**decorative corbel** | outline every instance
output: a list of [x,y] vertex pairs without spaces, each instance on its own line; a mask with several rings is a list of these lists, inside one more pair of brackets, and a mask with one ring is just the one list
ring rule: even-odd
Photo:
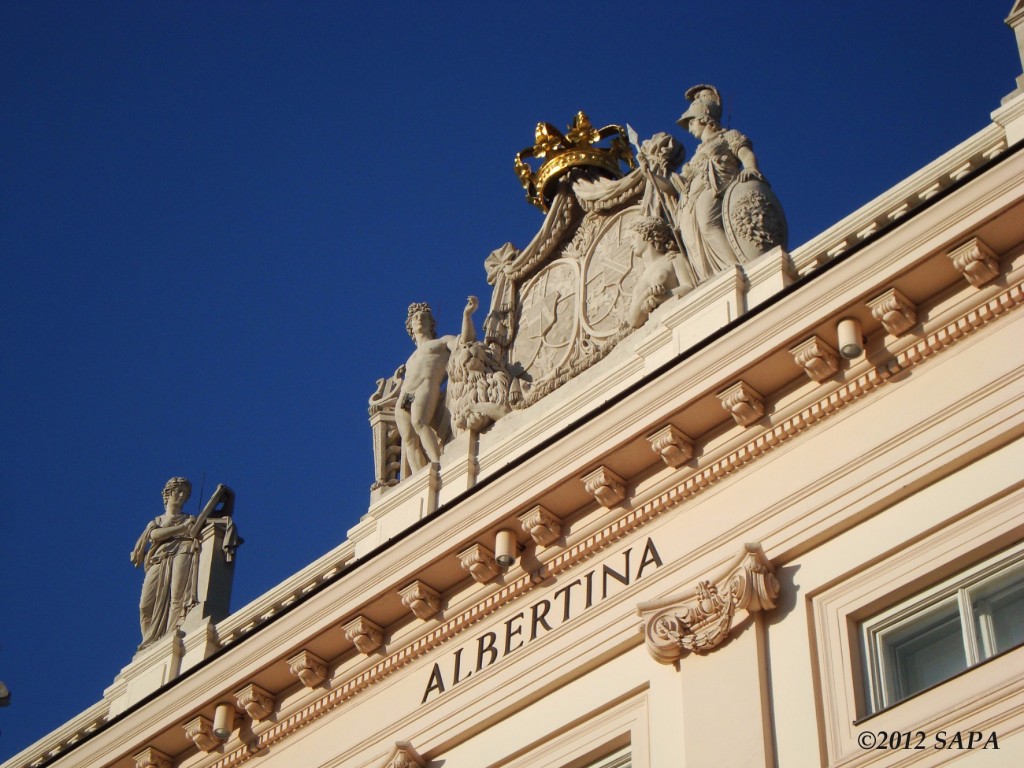
[[760,544],[747,544],[744,550],[724,576],[716,580],[700,580],[692,591],[661,600],[639,603],[637,610],[640,616],[648,650],[655,660],[668,664],[679,660],[685,652],[705,653],[720,645],[728,636],[738,610],[752,612],[774,609],[780,588],[771,564],[765,557]]
[[888,334],[895,336],[902,335],[911,329],[917,322],[916,305],[895,288],[890,288],[886,292],[867,302],[872,314],[883,326]]
[[558,540],[561,535],[561,524],[558,518],[541,505],[537,505],[517,516],[522,528],[534,541],[537,545],[546,547]]
[[253,721],[258,721],[268,718],[274,710],[274,698],[268,691],[254,684],[250,684],[234,693],[237,705],[246,712]]
[[995,252],[978,238],[973,238],[965,243],[951,250],[947,254],[955,268],[975,287],[981,287],[996,278],[1000,273],[999,259]]
[[374,652],[382,646],[384,633],[383,628],[363,616],[358,616],[343,626],[346,638],[355,645],[360,652],[367,655]]
[[796,364],[802,368],[810,379],[818,383],[823,383],[833,376],[839,369],[839,357],[838,352],[819,337],[815,335],[794,347],[790,351]]
[[427,762],[413,747],[409,742],[397,742],[388,760],[381,768],[426,768]]
[[693,458],[693,442],[688,436],[672,424],[668,424],[651,435],[647,439],[653,451],[660,456],[667,466],[678,469]]
[[288,660],[289,671],[298,678],[306,688],[313,688],[321,684],[327,678],[327,665],[325,661],[307,650],[303,650]]
[[133,756],[135,768],[173,768],[173,763],[171,757],[151,747],[147,747],[145,750]]
[[625,481],[615,473],[605,466],[600,466],[582,478],[586,491],[593,496],[603,506],[610,509],[625,498]]
[[416,580],[398,591],[403,605],[407,608],[418,618],[425,621],[435,617],[441,608],[441,598],[438,592],[423,582]]
[[737,424],[745,427],[754,424],[764,416],[766,408],[763,396],[743,381],[738,381],[717,395],[724,409],[733,417]]
[[457,555],[462,567],[470,573],[474,580],[481,584],[489,582],[497,576],[500,571],[500,567],[495,560],[494,552],[481,544],[477,543]]
[[183,727],[186,735],[193,743],[197,748],[204,752],[209,753],[221,745],[221,740],[214,735],[212,725],[212,721],[201,715],[186,723]]

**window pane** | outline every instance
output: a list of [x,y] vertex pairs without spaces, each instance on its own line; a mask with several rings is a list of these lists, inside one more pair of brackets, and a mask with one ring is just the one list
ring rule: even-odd
[[632,764],[630,747],[626,747],[587,766],[586,768],[631,768]]
[[860,629],[864,652],[865,702],[872,713],[888,707],[942,682],[995,655],[1024,646],[1024,541],[1013,547],[978,563],[893,606],[862,623]]
[[1019,570],[996,581],[983,586],[971,594],[972,605],[975,616],[975,630],[982,659],[988,658],[1024,642],[1024,573]]
[[885,676],[887,680],[887,706],[953,676],[967,668],[959,610],[955,600],[948,600],[926,613],[881,635],[881,654],[886,663]]

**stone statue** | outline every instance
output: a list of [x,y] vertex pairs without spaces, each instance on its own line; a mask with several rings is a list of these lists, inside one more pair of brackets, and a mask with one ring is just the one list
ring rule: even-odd
[[188,613],[198,603],[197,590],[201,531],[206,524],[223,523],[227,526],[223,546],[226,559],[230,563],[235,548],[241,543],[230,517],[209,519],[209,514],[231,491],[220,485],[198,518],[184,513],[183,508],[191,494],[191,482],[184,477],[173,477],[166,483],[162,493],[165,512],[146,526],[130,555],[131,561],[136,567],[144,566],[145,574],[139,608],[142,639],[139,650],[144,649],[180,626]]
[[445,381],[449,359],[459,343],[475,342],[476,337],[471,317],[478,305],[477,297],[470,296],[464,309],[461,334],[435,338],[436,324],[429,305],[425,303],[413,303],[407,311],[406,329],[417,347],[405,364],[403,379],[399,390],[395,418],[402,441],[403,464],[413,473],[430,462],[439,462],[442,445],[450,433],[449,415],[442,403],[442,387]]
[[654,218],[660,218],[670,223],[673,219],[673,211],[670,202],[674,203],[678,194],[669,180],[673,173],[679,170],[685,156],[685,147],[669,134],[660,132],[638,145],[635,133],[631,133],[631,138],[636,146],[638,166],[638,171],[646,175],[646,182],[640,207],[643,215]]
[[460,341],[453,351],[447,367],[448,379],[446,398],[446,406],[451,415],[452,425],[455,430],[479,432],[509,412],[514,396],[511,386],[512,378],[498,353],[488,344],[474,341],[467,343]]
[[644,324],[652,311],[672,295],[682,295],[694,288],[682,256],[676,247],[673,235],[667,224],[659,218],[645,217],[634,223],[630,229],[633,239],[633,255],[639,258],[643,266],[640,277],[633,289],[626,320],[631,327],[637,328]]
[[401,470],[401,440],[395,419],[395,413],[405,365],[399,367],[391,377],[378,379],[376,389],[369,399],[369,415],[374,447],[375,480],[371,487],[372,491],[397,485],[400,480]]
[[[685,92],[690,105],[677,122],[701,142],[692,158],[673,179],[680,193],[679,224],[689,260],[698,280],[702,281],[732,265],[747,261],[777,245],[785,245],[786,229],[781,207],[761,173],[750,140],[737,130],[725,130],[721,125],[722,103],[718,90],[711,85],[697,85]],[[740,194],[734,194],[741,185],[745,185]]]

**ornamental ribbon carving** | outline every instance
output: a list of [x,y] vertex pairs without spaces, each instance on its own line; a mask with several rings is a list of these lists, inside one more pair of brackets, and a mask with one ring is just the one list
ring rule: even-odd
[[425,768],[427,762],[413,747],[410,742],[396,742],[395,746],[391,753],[388,761],[382,768]]
[[744,610],[749,613],[774,609],[780,588],[771,564],[765,557],[760,544],[747,544],[743,552],[722,578],[715,580],[700,580],[691,592],[660,600],[641,603],[637,608],[649,652],[657,661],[668,664],[679,660],[685,652],[705,653],[712,650],[726,639],[734,623],[737,611]]

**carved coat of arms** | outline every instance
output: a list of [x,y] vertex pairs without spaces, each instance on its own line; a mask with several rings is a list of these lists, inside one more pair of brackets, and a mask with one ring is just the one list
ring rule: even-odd
[[[460,430],[480,431],[510,410],[527,408],[607,355],[621,339],[643,324],[663,302],[681,297],[722,270],[750,260],[786,242],[787,228],[781,205],[761,173],[750,141],[741,133],[721,127],[721,99],[715,87],[701,84],[687,91],[689,106],[677,123],[699,140],[697,152],[684,166],[684,147],[671,135],[660,132],[641,144],[633,130],[614,125],[596,129],[580,111],[564,133],[548,123],[537,124],[534,145],[516,154],[515,170],[529,200],[546,214],[535,238],[522,250],[509,243],[489,254],[484,265],[493,294],[479,340],[468,311],[460,334],[440,338],[411,332],[418,349],[438,350],[433,355],[414,354],[406,365],[433,365],[430,371],[415,369],[418,403],[401,393],[408,374],[402,367],[391,379],[381,380],[370,402],[377,468],[376,488],[392,485],[427,461],[438,461],[436,447]],[[395,408],[409,409],[396,423]]]

